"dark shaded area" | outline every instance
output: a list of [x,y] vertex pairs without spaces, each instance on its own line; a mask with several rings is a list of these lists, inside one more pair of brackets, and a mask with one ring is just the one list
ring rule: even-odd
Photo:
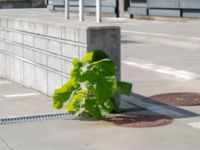
[[140,42],[131,40],[121,40],[121,43],[124,44],[144,44],[144,42]]
[[20,1],[12,0],[3,0],[5,1],[0,1],[0,9],[4,9],[15,8],[44,8],[46,7],[45,2],[45,0],[18,0]]
[[[174,111],[183,115],[179,117],[177,115],[176,119],[181,118],[185,118],[196,117],[200,116],[199,114],[193,112],[180,108],[179,108],[175,106],[164,104],[158,101],[152,100],[151,98],[147,97],[134,93],[133,92],[131,96],[128,101],[128,99],[125,101],[127,101],[134,104],[135,106],[134,101],[135,100],[139,101],[137,100],[144,102],[148,104],[153,104],[158,106],[163,107],[163,106],[170,110]],[[131,101],[130,99],[131,97]]]
[[171,123],[172,123],[173,119],[169,117],[162,115],[126,115],[122,116],[116,116],[105,119],[106,122],[112,123],[118,126],[127,127],[135,128],[148,127],[153,127],[167,125]]

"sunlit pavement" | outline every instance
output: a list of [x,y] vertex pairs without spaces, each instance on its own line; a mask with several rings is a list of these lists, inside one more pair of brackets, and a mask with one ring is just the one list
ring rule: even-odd
[[[200,110],[198,106],[194,107],[175,108],[162,105],[156,105],[148,102],[145,97],[137,95],[133,95],[133,97],[122,97],[125,101],[145,108],[145,110],[139,110],[135,109],[129,114],[149,114],[154,112],[158,114],[162,114],[170,116],[174,118],[174,121],[170,124],[165,126],[146,128],[126,128],[113,125],[109,125],[96,121],[89,121],[65,119],[60,118],[31,120],[26,122],[14,120],[16,121],[11,124],[0,124],[0,150],[7,150],[61,150],[71,149],[80,150],[122,150],[120,149],[129,150],[135,149],[140,150],[166,150],[170,149],[175,150],[186,150],[190,149],[194,150],[198,150],[200,145],[199,141],[200,135],[200,118],[199,116]],[[0,120],[3,118],[13,118],[21,116],[27,116],[64,113],[64,111],[55,111],[52,107],[52,99],[38,92],[21,86],[6,80],[0,80]],[[129,106],[129,108],[135,108],[134,105]]]
[[199,66],[200,64],[199,60],[200,52],[200,22],[193,22],[183,23],[152,21],[134,20],[132,25],[125,25],[125,23],[121,25],[122,31],[122,79],[133,83],[133,92],[138,93],[142,95],[149,96],[162,93],[181,92],[199,92],[200,90],[199,84],[200,80],[200,70]]

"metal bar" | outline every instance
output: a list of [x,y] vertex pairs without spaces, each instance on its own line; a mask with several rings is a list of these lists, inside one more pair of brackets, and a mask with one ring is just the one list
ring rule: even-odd
[[102,7],[101,7],[102,5],[102,1],[100,0],[96,0],[96,22],[98,23],[102,22]]
[[83,21],[84,19],[84,10],[83,12],[84,6],[84,0],[79,0],[79,21]]
[[124,17],[124,0],[118,0],[118,7],[117,5],[118,9],[118,12],[117,17]]
[[69,0],[65,0],[65,19],[69,19]]

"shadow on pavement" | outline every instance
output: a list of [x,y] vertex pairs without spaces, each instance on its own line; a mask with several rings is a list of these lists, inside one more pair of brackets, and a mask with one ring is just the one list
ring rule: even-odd
[[146,109],[147,111],[146,113],[150,112],[149,113],[153,112],[157,114],[168,116],[176,119],[183,118],[196,117],[200,116],[200,114],[190,111],[184,109],[179,107],[168,105],[155,101],[147,97],[134,93],[132,93],[131,96],[122,96],[122,101],[123,101],[138,107],[141,108]]

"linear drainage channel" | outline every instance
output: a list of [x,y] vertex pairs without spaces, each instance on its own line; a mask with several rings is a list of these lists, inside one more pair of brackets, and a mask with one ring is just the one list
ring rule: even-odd
[[58,114],[48,114],[40,115],[26,116],[14,117],[0,118],[0,125],[16,124],[29,123],[33,122],[37,122],[51,120],[71,120],[75,119],[73,115],[68,113],[62,113]]

